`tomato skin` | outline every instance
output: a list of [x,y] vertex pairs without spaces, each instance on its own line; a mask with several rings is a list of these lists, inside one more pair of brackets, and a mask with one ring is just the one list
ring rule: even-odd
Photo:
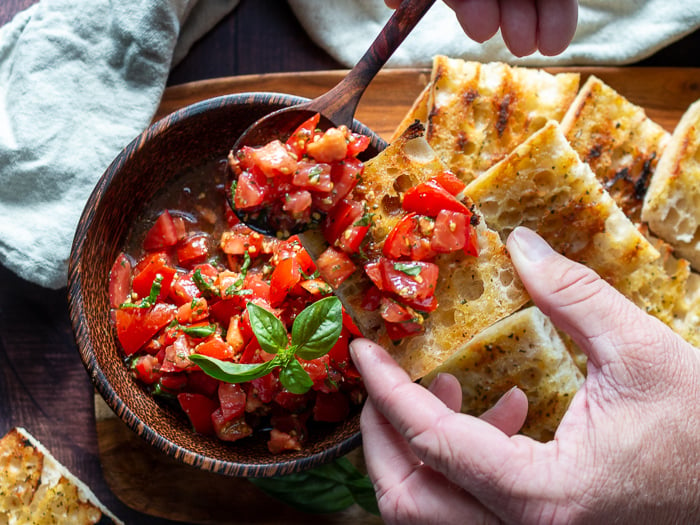
[[356,266],[348,256],[343,252],[332,247],[328,247],[317,259],[317,264],[319,272],[326,282],[334,288],[336,288],[356,271]]
[[176,245],[178,241],[178,229],[173,219],[167,209],[161,213],[147,233],[142,244],[144,250],[149,251],[161,250],[165,248],[171,247]]
[[413,212],[432,217],[436,217],[441,210],[446,210],[460,212],[470,217],[471,213],[468,207],[458,200],[443,187],[433,180],[431,180],[421,183],[405,192],[403,197],[402,208],[409,212]]
[[224,422],[241,417],[244,413],[246,404],[246,394],[240,384],[221,382],[218,389],[218,396]]
[[467,230],[467,237],[466,242],[464,247],[464,251],[467,255],[471,255],[475,257],[479,256],[479,242],[476,228],[474,225],[470,225],[470,226]]
[[186,273],[177,273],[172,282],[168,297],[179,306],[188,303],[201,296],[201,292],[192,279],[193,272]]
[[467,239],[467,229],[471,228],[468,217],[462,213],[445,210],[441,210],[438,214],[435,220],[435,227],[431,239],[431,248],[438,253],[448,253],[464,249]]
[[167,257],[164,253],[157,252],[147,257],[137,265],[135,274],[132,281],[132,290],[141,298],[148,297],[156,277],[159,273],[162,277],[161,288],[158,297],[158,301],[162,301],[168,296],[172,282],[177,271],[171,266]]
[[331,169],[331,179],[333,183],[333,188],[329,194],[317,197],[314,201],[314,208],[324,212],[327,212],[334,208],[337,203],[347,196],[357,183],[365,165],[357,159],[353,158],[347,158],[339,163],[333,163]]
[[[382,259],[381,264],[382,275],[385,286],[385,290],[396,295],[402,299],[413,300],[422,300],[434,295],[439,271],[436,264],[428,262],[412,261],[409,263],[399,263],[386,259]],[[397,268],[397,264],[403,264],[412,269],[417,268],[421,271],[416,275],[410,275],[403,271]]]
[[209,236],[205,234],[196,234],[185,239],[177,248],[177,257],[180,265],[186,267],[203,261],[209,256],[209,247],[208,249]]
[[370,140],[369,136],[359,134],[351,132],[350,131],[349,136],[350,140],[347,145],[347,157],[355,157],[366,150],[370,144]]
[[195,353],[211,357],[222,360],[229,360],[233,358],[234,354],[230,346],[217,335],[213,335],[206,339],[206,340],[195,347]]
[[412,260],[428,260],[433,258],[437,255],[431,247],[431,240],[423,224],[428,224],[432,225],[431,219],[426,218],[414,212],[404,216],[400,221],[389,233],[382,248],[382,252],[384,256],[392,259],[400,259],[408,257]]
[[461,192],[466,188],[466,184],[460,179],[456,175],[449,171],[444,171],[432,179],[432,180],[454,196],[458,195]]
[[342,314],[343,328],[347,329],[351,334],[357,337],[362,337],[363,335],[359,328],[355,323],[351,316],[347,312],[344,307],[342,310]]
[[211,398],[215,396],[217,393],[219,385],[219,381],[206,374],[200,370],[193,370],[188,372],[186,390],[190,392],[204,395]]
[[313,162],[305,160],[301,160],[298,164],[292,180],[294,185],[304,189],[323,193],[327,193],[331,191],[333,186],[331,179],[331,168],[330,164]]
[[160,378],[159,365],[158,359],[154,356],[147,354],[136,358],[131,367],[135,377],[140,381],[146,384],[153,384]]
[[323,234],[325,239],[329,244],[334,245],[346,230],[362,217],[364,210],[363,205],[356,201],[346,199],[342,199],[328,214],[324,220],[323,229]]
[[401,323],[414,320],[414,315],[398,302],[387,297],[382,297],[380,301],[380,316],[386,321],[392,323]]
[[369,287],[363,296],[362,307],[363,309],[369,311],[375,311],[379,307],[382,294],[378,287],[374,286]]
[[248,210],[255,209],[261,206],[265,200],[267,195],[270,191],[267,180],[264,174],[259,171],[256,170],[252,171],[243,171],[238,177],[234,197],[234,203],[237,209],[244,210]]
[[348,417],[350,410],[349,402],[345,394],[341,392],[331,392],[327,393],[319,392],[318,391],[313,409],[313,416],[316,421],[329,422],[339,422],[344,420]]
[[287,140],[286,144],[299,160],[306,150],[306,144],[313,138],[320,119],[320,114],[316,113],[300,125]]
[[230,230],[223,233],[220,242],[220,246],[224,253],[234,255],[243,255],[246,251],[252,256],[256,255],[260,253],[265,253],[264,238],[261,234],[255,232],[243,223],[239,223],[230,228]]
[[130,291],[130,286],[132,267],[131,259],[125,254],[121,253],[117,258],[110,271],[109,284],[110,307],[117,308],[122,304],[128,300]]
[[189,419],[196,433],[204,435],[214,435],[214,426],[212,420],[212,414],[218,408],[218,403],[207,396],[197,393],[181,393],[177,395],[177,399],[181,407]]
[[161,329],[169,324],[176,317],[176,306],[160,303],[151,308],[124,308],[115,310],[115,320],[118,339],[126,355],[130,356],[137,351],[144,345]]
[[393,341],[398,341],[406,337],[408,337],[421,332],[423,328],[421,324],[415,322],[395,323],[385,322],[387,334]]
[[272,307],[277,307],[281,306],[288,294],[296,285],[301,279],[300,266],[295,257],[290,257],[279,262],[275,268],[271,276],[269,296]]

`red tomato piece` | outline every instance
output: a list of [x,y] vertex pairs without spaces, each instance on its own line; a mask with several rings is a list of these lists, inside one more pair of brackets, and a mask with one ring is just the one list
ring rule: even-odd
[[475,257],[479,256],[479,244],[477,232],[476,227],[470,224],[470,225],[467,229],[467,237],[466,242],[464,247],[464,251],[467,255],[471,255]]
[[231,420],[226,420],[223,416],[221,408],[217,408],[211,415],[211,419],[216,436],[220,439],[226,441],[236,441],[252,434],[253,430],[248,424],[243,417]]
[[137,351],[153,337],[159,330],[168,325],[175,317],[177,308],[173,305],[159,303],[152,308],[124,308],[115,310],[115,320],[118,339],[126,355],[131,355]]
[[172,217],[166,209],[159,216],[146,234],[143,243],[144,250],[149,251],[161,250],[175,245],[178,241],[178,230]]
[[382,296],[381,291],[374,285],[368,288],[363,297],[362,306],[363,309],[369,311],[374,311],[379,307]]
[[363,335],[360,330],[356,325],[351,316],[347,312],[343,307],[342,312],[343,327],[350,331],[354,336],[360,337]]
[[313,416],[316,421],[331,422],[339,422],[344,420],[348,417],[350,410],[350,405],[347,396],[341,392],[332,392],[328,393],[318,392],[313,409]]
[[128,300],[130,291],[130,286],[132,266],[131,261],[126,254],[121,253],[117,258],[110,271],[109,284],[110,307],[117,308],[122,304]]
[[243,171],[238,177],[234,197],[234,204],[237,209],[246,210],[258,208],[265,200],[270,191],[269,185],[265,175],[258,171]]
[[240,162],[240,166],[245,169],[256,167],[268,178],[273,178],[279,175],[291,175],[296,169],[297,165],[297,161],[291,151],[283,143],[278,140],[273,140],[263,146],[254,148],[246,146],[242,147],[238,154],[238,158]]
[[431,248],[438,253],[448,253],[463,249],[466,243],[467,237],[467,229],[470,228],[469,223],[469,218],[463,213],[446,210],[441,210],[438,214],[435,220],[435,227],[431,239]]
[[274,397],[274,402],[276,403],[289,412],[295,413],[303,411],[309,404],[312,398],[312,390],[304,394],[294,394],[285,389],[281,389]]
[[201,292],[192,279],[193,272],[185,273],[177,273],[172,282],[169,294],[169,298],[178,305],[182,305],[188,303],[201,296]]
[[380,301],[380,316],[386,321],[392,323],[401,323],[414,320],[415,316],[407,309],[396,301],[386,297],[382,297]]
[[241,385],[221,382],[218,389],[218,396],[222,413],[222,417],[226,422],[240,417],[244,414],[246,403],[246,394]]
[[232,255],[242,255],[247,252],[252,256],[262,253],[266,253],[265,238],[260,234],[254,231],[244,224],[240,223],[231,227],[229,231],[225,231],[222,235],[220,243],[220,247],[224,253]]
[[207,318],[209,314],[208,304],[205,298],[198,298],[183,304],[178,308],[177,317],[178,321],[182,324],[188,324],[197,322]]
[[297,168],[292,179],[292,183],[296,186],[309,190],[317,192],[326,193],[330,192],[333,186],[331,179],[331,168],[330,164],[314,162],[306,160],[303,160],[298,163]]
[[218,391],[219,381],[199,370],[192,370],[187,372],[187,383],[186,387],[187,391],[204,395],[210,397],[214,397]]
[[358,182],[364,168],[364,164],[357,159],[350,157],[341,162],[331,164],[331,179],[333,183],[333,188],[328,195],[315,197],[315,203],[314,208],[324,212],[327,212],[334,208],[336,204],[346,197]]
[[349,141],[347,145],[347,153],[348,157],[355,157],[359,154],[365,151],[368,147],[370,143],[370,139],[368,136],[350,132],[349,135]]
[[286,142],[286,144],[299,160],[306,151],[306,144],[313,138],[320,119],[320,114],[317,113],[308,119],[295,130]]
[[287,295],[301,279],[300,266],[295,257],[290,257],[279,262],[272,273],[270,280],[270,302],[273,307],[281,306]]
[[393,323],[385,322],[385,326],[387,331],[387,334],[392,341],[398,341],[402,339],[416,334],[422,332],[423,328],[421,324],[415,322]]
[[318,389],[322,387],[328,376],[328,371],[330,364],[328,353],[316,359],[306,361],[308,360],[298,359],[305,371],[306,370],[314,384],[312,388],[314,389]]
[[343,252],[332,247],[328,247],[319,256],[317,260],[318,269],[324,280],[334,288],[336,288],[350,276],[356,270],[356,266],[348,256]]
[[382,273],[386,291],[393,293],[402,299],[411,300],[418,300],[425,299],[434,295],[439,270],[435,263],[414,261],[406,262],[398,262],[387,259],[382,259],[381,264]]
[[279,391],[279,382],[277,376],[271,373],[251,381],[251,384],[254,390],[255,394],[263,403],[268,404],[273,400],[275,396]]
[[285,451],[294,450],[296,451],[301,450],[301,444],[299,438],[295,435],[290,434],[279,430],[277,428],[273,428],[270,433],[270,438],[267,445],[269,451],[273,454],[277,454]]
[[399,259],[407,257],[413,260],[428,260],[434,258],[436,254],[429,244],[431,244],[430,237],[433,227],[432,219],[413,213],[409,213],[403,217],[400,221],[389,233],[383,245],[382,252],[386,257],[393,259]]
[[197,393],[179,393],[177,397],[179,404],[189,419],[196,433],[204,435],[214,435],[214,426],[212,420],[212,415],[218,406],[217,402],[207,396]]
[[177,248],[177,256],[179,264],[186,267],[201,262],[207,258],[209,254],[209,250],[208,246],[209,238],[208,234],[195,234],[187,238],[180,243]]
[[159,365],[158,359],[152,355],[143,355],[136,358],[131,366],[132,371],[137,379],[146,384],[153,384],[160,378]]
[[432,217],[436,217],[441,210],[446,210],[460,212],[470,217],[471,213],[468,207],[458,200],[449,192],[433,180],[429,180],[410,189],[404,193],[402,204],[402,208],[409,212],[414,212]]
[[466,186],[464,182],[451,172],[449,171],[444,171],[436,176],[433,180],[451,194],[455,196],[462,192]]
[[289,212],[293,217],[298,218],[305,212],[309,212],[312,204],[312,196],[310,192],[306,190],[302,190],[298,191],[293,191],[286,194],[284,198],[284,204],[282,208],[285,211]]
[[324,221],[323,228],[324,239],[330,244],[334,245],[344,232],[362,217],[364,212],[364,207],[362,203],[353,200],[343,199],[329,212]]
[[225,326],[229,325],[230,319],[234,316],[239,315],[244,307],[244,301],[243,296],[236,296],[231,299],[227,299],[214,302],[209,308],[210,315],[212,319]]
[[328,353],[329,362],[333,368],[343,371],[351,361],[349,350],[350,333],[347,328],[343,328],[337,342]]
[[167,373],[163,375],[160,379],[159,383],[162,389],[172,393],[180,391],[184,389],[187,384],[187,377],[185,374],[178,372],[174,373]]
[[168,296],[173,279],[176,273],[176,269],[171,266],[167,257],[164,253],[155,253],[148,256],[137,265],[136,273],[132,281],[132,288],[139,298],[148,297],[156,277],[159,273],[163,278],[161,282],[161,288],[157,299],[161,301]]
[[234,355],[230,346],[225,342],[218,335],[210,336],[210,337],[195,347],[194,352],[200,354],[215,358],[221,360],[230,360]]

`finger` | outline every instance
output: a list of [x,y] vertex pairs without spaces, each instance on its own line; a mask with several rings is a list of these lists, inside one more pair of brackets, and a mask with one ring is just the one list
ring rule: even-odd
[[517,387],[513,387],[501,397],[495,405],[480,416],[481,419],[496,427],[509,436],[515,435],[522,427],[527,416],[528,404],[528,399],[524,392]]
[[514,55],[520,57],[529,55],[537,50],[537,9],[533,1],[513,0],[500,0],[500,25],[503,39],[507,46]]
[[532,467],[531,463],[537,455],[530,447],[536,446],[534,441],[511,441],[507,435],[486,422],[470,416],[453,412],[426,389],[412,382],[408,376],[381,347],[365,339],[356,339],[350,344],[351,355],[362,376],[370,398],[374,406],[385,417],[408,444],[412,452],[429,467],[442,473],[451,481],[464,488],[483,502],[496,506],[500,496],[509,490],[513,481],[512,476]]
[[660,321],[644,313],[586,266],[576,263],[558,254],[536,233],[524,227],[518,227],[510,235],[507,241],[507,247],[520,278],[537,306],[552,319],[555,325],[569,334],[588,357],[590,363],[599,368],[605,364],[617,361],[622,353],[629,352],[635,354],[652,343],[673,345],[676,338]]
[[500,21],[500,15],[499,6],[497,0],[445,0],[445,2],[454,12],[460,24],[467,35],[474,40],[481,43],[491,38],[497,32]]
[[578,0],[537,0],[537,43],[539,51],[544,55],[553,56],[563,52],[572,40],[576,29],[578,16]]
[[461,411],[462,399],[462,391],[460,383],[455,376],[445,373],[439,373],[429,386],[429,390],[451,410],[457,412]]
[[398,8],[398,7],[401,3],[402,0],[385,0],[385,3],[389,8],[394,9]]

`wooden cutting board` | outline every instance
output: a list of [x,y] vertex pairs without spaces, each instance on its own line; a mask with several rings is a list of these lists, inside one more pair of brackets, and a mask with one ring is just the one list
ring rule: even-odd
[[[372,524],[381,521],[355,506],[339,514],[312,516],[295,511],[267,496],[245,480],[204,472],[179,463],[153,450],[116,418],[100,398],[96,396],[97,431],[101,463],[106,481],[117,497],[127,505],[145,514],[185,522],[207,524],[232,523],[255,523],[260,525],[277,523]],[[583,83],[588,75],[594,74],[633,102],[645,108],[648,116],[671,132],[689,104],[700,98],[700,68],[551,68],[551,72],[580,71]],[[281,92],[312,98],[323,93],[340,81],[345,71],[253,75],[216,79],[167,88],[156,116],[156,120],[178,109],[201,100],[228,94],[256,91]],[[429,79],[429,70],[404,69],[382,71],[366,91],[355,117],[387,140]],[[351,459],[357,463],[362,462],[359,450]]]

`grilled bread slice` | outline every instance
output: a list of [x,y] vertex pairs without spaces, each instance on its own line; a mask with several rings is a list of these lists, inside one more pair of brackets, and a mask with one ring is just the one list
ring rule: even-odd
[[428,104],[430,95],[431,85],[428,83],[415,100],[408,112],[396,128],[389,140],[389,143],[396,141],[409,127],[417,121],[425,125],[428,119]]
[[514,67],[498,62],[484,64],[438,56],[433,61],[428,107],[427,141],[455,174],[465,182],[471,181],[507,155],[517,146],[551,119],[560,120],[578,91],[580,76],[576,73],[562,73],[553,75],[543,70]]
[[[441,363],[455,350],[492,323],[516,311],[529,300],[502,242],[497,233],[487,228],[484,221],[480,219],[477,229],[479,244],[479,257],[468,255],[462,251],[438,255],[434,261],[440,269],[435,294],[439,306],[424,319],[425,332],[402,339],[397,344],[389,339],[379,312],[363,310],[362,301],[371,281],[359,271],[350,277],[336,292],[350,312],[363,333],[384,346],[413,379],[421,377]],[[403,192],[420,183],[429,180],[447,168],[423,138],[423,126],[416,122],[397,140],[376,157],[366,163],[361,185],[370,211],[374,215],[369,234],[379,250],[390,231],[402,216],[401,201]],[[312,254],[318,250],[311,248]]]
[[420,382],[428,387],[438,373],[445,372],[455,375],[462,386],[462,412],[478,416],[493,406],[499,398],[515,385],[527,394],[529,407],[527,417],[521,432],[540,441],[547,441],[552,438],[571,400],[585,380],[550,319],[535,307],[528,307],[496,323],[477,335]]
[[646,115],[644,109],[634,104],[595,76],[590,76],[569,108],[561,123],[564,134],[581,159],[588,163],[605,189],[609,192],[626,215],[635,223],[640,222],[642,204],[650,179],[669,140],[670,134]]
[[674,247],[675,251],[690,262],[696,270],[700,270],[700,99],[687,109],[675,129],[670,142],[663,154],[649,185],[642,212],[642,219],[648,223],[652,231]]
[[587,164],[581,161],[564,136],[558,123],[551,121],[483,175],[469,184],[465,191],[474,201],[485,218],[488,226],[498,232],[504,241],[515,227],[522,225],[537,231],[558,252],[590,267],[614,286],[618,285],[631,273],[647,263],[657,259],[660,254],[623,213],[599,182]]
[[99,502],[89,488],[69,472],[34,438],[23,428],[13,428],[0,441],[0,522],[10,525],[31,524],[41,525],[66,524],[122,524],[117,518]]

